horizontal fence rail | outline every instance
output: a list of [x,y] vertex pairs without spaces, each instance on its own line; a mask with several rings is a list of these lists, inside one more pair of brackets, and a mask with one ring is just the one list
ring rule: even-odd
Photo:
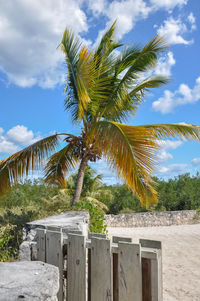
[[61,229],[51,227],[51,229],[37,229],[37,259],[44,262],[55,265],[59,268],[60,276],[60,287],[58,297],[58,301],[123,301],[162,301],[162,267],[161,242],[141,239],[138,244],[132,243],[131,238],[118,237],[114,236],[111,240],[106,238],[104,234],[89,233],[88,238],[84,236],[78,231],[71,233],[63,233]]

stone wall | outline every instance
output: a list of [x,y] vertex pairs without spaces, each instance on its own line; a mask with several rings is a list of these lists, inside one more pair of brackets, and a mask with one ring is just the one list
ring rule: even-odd
[[27,223],[23,230],[23,241],[19,248],[19,260],[24,261],[37,260],[37,244],[36,229],[39,228],[53,230],[57,229],[57,231],[62,231],[65,236],[71,232],[79,232],[83,235],[87,236],[89,227],[89,213],[86,211],[68,211],[39,220],[34,221]]
[[163,226],[178,225],[189,224],[200,223],[200,219],[198,217],[197,211],[195,210],[185,210],[183,211],[176,211],[156,212],[152,212],[138,213],[128,214],[110,215],[106,215],[106,224],[110,227],[144,227]]

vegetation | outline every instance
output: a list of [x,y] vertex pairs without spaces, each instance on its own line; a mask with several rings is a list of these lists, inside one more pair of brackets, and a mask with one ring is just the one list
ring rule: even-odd
[[[60,46],[65,55],[68,74],[67,78],[65,106],[65,110],[71,110],[73,122],[79,125],[82,130],[78,137],[68,133],[59,133],[43,139],[5,159],[0,161],[0,195],[31,170],[41,167],[41,163],[44,163],[44,159],[49,158],[45,168],[45,182],[51,184],[65,186],[66,174],[79,163],[79,168],[72,203],[72,207],[80,199],[86,167],[90,161],[95,161],[103,157],[118,174],[146,207],[156,202],[157,198],[151,173],[157,160],[156,155],[159,147],[158,140],[168,137],[176,137],[196,140],[200,140],[200,127],[189,124],[166,124],[135,126],[131,126],[121,123],[126,121],[130,115],[135,114],[145,95],[152,88],[157,88],[167,83],[168,79],[160,76],[153,76],[145,78],[146,73],[155,68],[159,56],[166,48],[164,41],[158,35],[143,47],[136,46],[128,47],[117,41],[114,36],[115,30],[115,22],[109,30],[105,33],[96,49],[92,51],[82,45],[78,38],[73,35],[71,31],[65,30]],[[59,144],[59,137],[63,138],[66,145],[61,149],[55,152]]]
[[[18,184],[11,189],[10,193],[3,197],[0,202],[0,261],[14,260],[17,256],[19,246],[22,241],[22,229],[27,222],[72,209],[70,205],[75,187],[77,174],[70,177],[66,183],[66,187],[59,189],[47,186],[42,179],[32,181],[28,180]],[[76,204],[74,210],[88,210],[90,214],[90,232],[106,233],[106,227],[104,221],[104,212],[113,214],[139,212],[148,210],[141,206],[139,199],[135,197],[126,185],[119,185],[107,186],[100,181],[101,176],[95,176],[95,171],[88,167],[86,173],[84,180],[81,201]],[[174,210],[197,209],[197,214],[199,217],[200,199],[200,174],[191,177],[189,174],[181,175],[167,181],[155,179],[158,183],[157,189],[159,196],[158,203],[148,209],[152,211]],[[88,183],[97,181],[92,190],[88,187]]]

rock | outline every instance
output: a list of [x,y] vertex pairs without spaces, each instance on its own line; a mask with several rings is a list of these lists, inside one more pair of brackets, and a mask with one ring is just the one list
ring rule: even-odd
[[30,261],[31,259],[31,249],[30,242],[26,241],[25,241],[20,245],[19,252],[19,260],[22,261]]
[[0,301],[17,301],[21,300],[30,301],[57,301],[57,295],[59,288],[59,272],[57,267],[44,263],[37,261],[24,261],[22,262],[0,262]]
[[154,212],[138,213],[128,214],[110,215],[106,215],[106,224],[110,227],[147,227],[162,226],[179,225],[188,224],[199,223],[199,219],[197,217],[197,211],[195,210],[182,210],[184,211]]
[[55,215],[39,220],[34,221],[26,224],[24,231],[25,240],[34,241],[36,240],[36,233],[35,229],[39,227],[39,228],[48,229],[52,227],[61,228],[64,233],[68,233],[71,231],[80,231],[84,234],[82,235],[87,235],[88,231],[89,219],[89,213],[86,211],[67,211],[69,212],[64,212],[60,214]]
[[66,235],[71,232],[80,231],[84,236],[88,236],[89,222],[89,213],[86,211],[69,211],[59,214],[55,215],[39,220],[34,221],[26,224],[25,228],[23,230],[23,236],[24,242],[20,245],[19,250],[19,260],[36,260],[37,258],[36,232],[36,228],[51,229],[51,230],[56,229],[57,231],[61,231]]

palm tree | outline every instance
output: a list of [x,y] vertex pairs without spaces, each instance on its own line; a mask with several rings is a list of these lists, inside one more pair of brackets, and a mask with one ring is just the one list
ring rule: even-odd
[[[65,30],[60,47],[65,55],[68,74],[65,90],[66,94],[65,105],[66,110],[71,110],[73,122],[77,123],[83,128],[79,136],[63,133],[53,135],[43,139],[5,159],[0,161],[0,195],[20,178],[29,173],[32,169],[40,168],[42,163],[48,158],[45,168],[45,182],[52,184],[65,182],[65,177],[69,170],[79,165],[76,187],[72,203],[73,207],[80,198],[85,170],[89,161],[93,162],[103,157],[139,198],[146,205],[155,203],[157,198],[151,174],[157,161],[156,157],[159,147],[158,140],[168,137],[177,137],[187,139],[200,140],[200,127],[189,124],[160,124],[137,126],[123,124],[131,114],[135,114],[138,107],[144,98],[145,94],[151,88],[157,88],[168,82],[168,79],[160,76],[145,77],[146,72],[153,69],[156,65],[160,53],[166,50],[166,46],[161,37],[156,36],[142,48],[138,46],[128,47],[121,44],[114,38],[115,22],[102,38],[97,48],[93,51],[82,45],[69,29]],[[61,136],[66,144],[63,148],[55,152]]]

